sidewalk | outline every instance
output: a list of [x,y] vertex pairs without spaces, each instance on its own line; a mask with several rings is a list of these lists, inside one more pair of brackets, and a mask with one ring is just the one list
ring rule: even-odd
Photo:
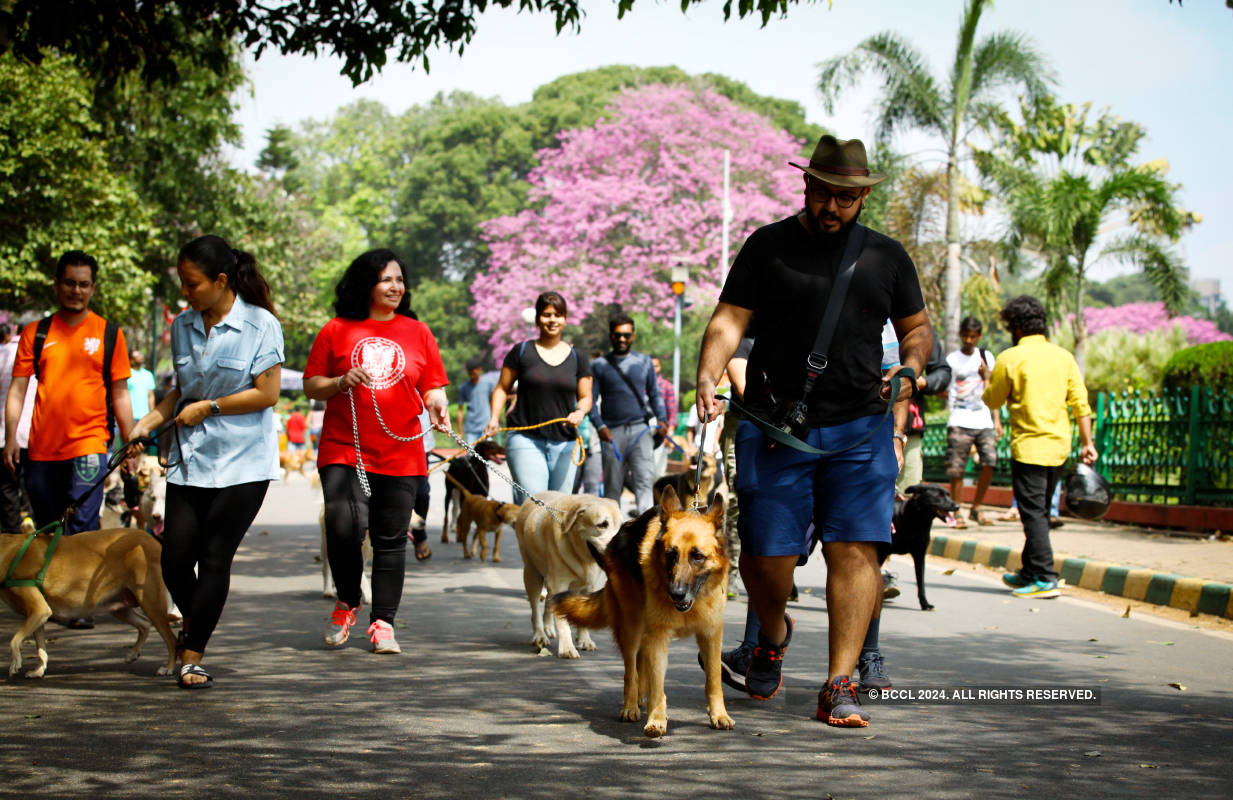
[[[1051,531],[1056,571],[1071,585],[1160,605],[1233,618],[1233,542],[1171,535],[1155,530],[1065,517],[1063,527]],[[1019,521],[998,521],[993,526],[980,526],[969,521],[967,530],[948,529],[935,522],[930,554],[1010,570],[1018,569],[1024,537]],[[1005,509],[986,507],[996,519]],[[966,516],[968,508],[965,503],[962,512]]]

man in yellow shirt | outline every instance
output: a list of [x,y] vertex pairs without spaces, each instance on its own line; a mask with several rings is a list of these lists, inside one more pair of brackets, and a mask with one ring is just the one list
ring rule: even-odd
[[1013,338],[1014,346],[999,355],[981,400],[993,411],[1008,403],[1011,433],[1012,483],[1025,533],[1021,571],[1003,575],[1003,581],[1020,597],[1057,597],[1059,592],[1050,538],[1049,502],[1070,453],[1072,437],[1067,408],[1073,412],[1081,438],[1080,460],[1091,465],[1099,457],[1092,441],[1091,410],[1084,381],[1072,354],[1046,340],[1046,311],[1035,297],[1021,296],[1010,301],[1001,312],[1002,322]]

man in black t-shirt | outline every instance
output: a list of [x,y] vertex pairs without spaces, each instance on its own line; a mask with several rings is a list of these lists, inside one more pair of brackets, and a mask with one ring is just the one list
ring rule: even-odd
[[[711,420],[721,411],[714,387],[744,332],[755,322],[757,335],[748,363],[744,403],[753,415],[766,421],[782,403],[803,399],[807,407],[804,443],[818,450],[843,452],[822,455],[771,442],[752,419],[742,420],[737,433],[737,494],[740,504],[741,576],[762,629],[745,671],[745,690],[756,699],[770,699],[782,685],[782,659],[791,637],[792,621],[784,612],[798,559],[808,553],[810,522],[816,526],[828,568],[827,599],[830,642],[828,680],[819,695],[818,718],[836,726],[867,726],[869,717],[859,706],[851,679],[866,643],[878,637],[873,611],[882,590],[876,544],[890,541],[894,483],[902,459],[906,403],[913,384],[903,378],[891,425],[883,424],[890,384],[901,366],[882,374],[882,326],[890,317],[899,336],[901,363],[920,374],[933,339],[915,268],[900,243],[866,228],[863,243],[828,352],[828,363],[805,398],[806,358],[812,350],[844,250],[870,189],[886,177],[867,168],[864,145],[858,140],[844,141],[822,136],[808,165],[791,164],[804,171],[805,207],[797,214],[754,231],[737,256],[705,335],[698,368],[697,399],[699,414]],[[886,681],[879,658],[869,677]],[[735,665],[725,656],[725,671]]]

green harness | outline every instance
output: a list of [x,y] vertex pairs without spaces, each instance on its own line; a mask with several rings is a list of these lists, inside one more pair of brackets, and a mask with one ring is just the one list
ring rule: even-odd
[[[0,587],[5,589],[17,587],[36,587],[42,594],[45,576],[53,556],[64,531],[64,523],[61,519],[27,535],[25,540],[19,548],[10,566]],[[35,537],[53,528],[51,539],[45,554],[43,566],[33,579],[14,579],[13,575],[35,538]]]

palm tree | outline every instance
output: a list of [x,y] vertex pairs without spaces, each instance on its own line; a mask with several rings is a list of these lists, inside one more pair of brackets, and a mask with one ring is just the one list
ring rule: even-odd
[[821,63],[818,87],[829,114],[840,92],[856,83],[867,70],[882,79],[881,111],[877,124],[878,138],[887,138],[904,129],[919,128],[941,137],[945,142],[947,207],[944,332],[948,351],[957,347],[962,277],[960,225],[960,159],[971,135],[999,109],[995,97],[1009,89],[1018,89],[1033,97],[1043,94],[1054,79],[1043,58],[1025,36],[1010,32],[995,33],[975,42],[979,19],[991,0],[967,0],[959,27],[954,61],[948,81],[943,85],[930,74],[922,54],[902,35],[888,30],[865,39],[849,53]]
[[[1009,216],[1007,241],[1014,256],[1034,255],[1045,264],[1040,283],[1052,305],[1070,311],[1076,361],[1083,367],[1087,334],[1084,317],[1086,271],[1101,258],[1112,257],[1142,270],[1150,279],[1170,313],[1179,314],[1188,294],[1185,266],[1168,244],[1201,217],[1177,207],[1177,186],[1166,181],[1167,161],[1158,160],[1140,164],[1131,163],[1146,132],[1139,124],[1119,120],[1106,109],[1097,120],[1089,120],[1090,103],[1060,105],[1050,96],[1022,102],[1022,125],[1003,112],[989,120],[995,144],[988,150],[974,149],[976,164],[996,190]],[[1108,238],[1119,227],[1130,227],[1132,232]],[[1091,254],[1103,235],[1104,241],[1095,257]]]

